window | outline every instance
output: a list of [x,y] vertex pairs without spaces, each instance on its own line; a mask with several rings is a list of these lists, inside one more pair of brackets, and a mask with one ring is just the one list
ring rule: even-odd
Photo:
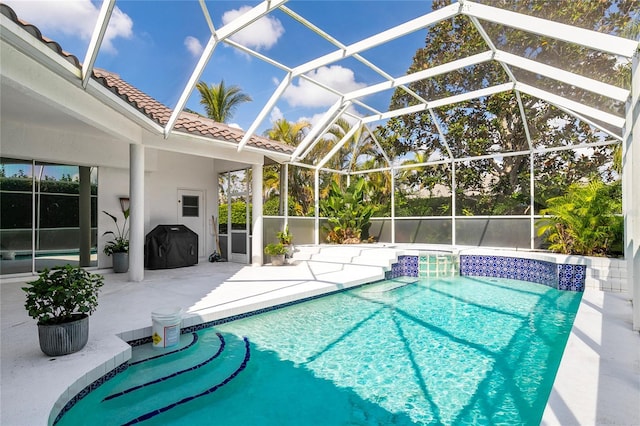
[[190,196],[182,195],[182,217],[199,217],[199,196]]

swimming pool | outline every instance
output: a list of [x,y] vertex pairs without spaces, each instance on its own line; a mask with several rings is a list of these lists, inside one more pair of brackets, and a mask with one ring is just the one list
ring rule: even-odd
[[406,278],[380,282],[182,335],[180,347],[163,351],[153,350],[150,344],[136,347],[129,368],[89,393],[61,418],[59,425],[108,424],[197,425],[297,425],[320,424],[332,425],[487,424],[539,424],[582,293],[561,291],[538,284],[498,278],[455,277],[416,281]]

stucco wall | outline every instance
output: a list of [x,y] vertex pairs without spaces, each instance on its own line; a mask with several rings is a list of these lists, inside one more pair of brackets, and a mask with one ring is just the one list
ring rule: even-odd
[[[182,189],[202,191],[204,196],[204,229],[199,238],[204,238],[205,252],[199,255],[204,256],[214,249],[209,220],[215,209],[217,202],[214,196],[217,189],[217,180],[213,159],[182,154],[146,149],[145,154],[146,165],[145,180],[145,234],[160,224],[178,224],[178,191]],[[128,168],[99,167],[99,211],[105,210],[113,214],[120,211],[119,198],[129,196],[129,179]],[[109,237],[101,236],[105,231],[113,229],[113,221],[108,217],[100,212],[98,224],[99,229],[98,260],[99,267],[111,267],[111,259],[102,253],[102,248]]]

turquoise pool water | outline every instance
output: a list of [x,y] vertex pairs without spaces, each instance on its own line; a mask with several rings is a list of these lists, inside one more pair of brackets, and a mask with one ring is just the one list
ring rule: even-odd
[[100,424],[191,425],[288,425],[539,424],[582,293],[560,291],[537,284],[497,278],[456,277],[418,281],[405,278],[377,283],[183,335],[178,349],[160,351],[147,344],[136,348],[129,368],[88,394],[63,416],[58,425]]

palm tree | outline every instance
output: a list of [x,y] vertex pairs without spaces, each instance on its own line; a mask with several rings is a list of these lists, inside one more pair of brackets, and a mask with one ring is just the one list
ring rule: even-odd
[[[296,123],[292,123],[283,118],[275,121],[272,128],[266,131],[265,135],[272,140],[279,141],[292,146],[298,146],[306,134],[307,129],[312,125],[306,121],[301,121]],[[306,214],[308,209],[311,204],[312,195],[308,190],[310,186],[306,180],[306,174],[300,170],[296,170],[291,173],[292,177],[290,187],[295,199],[298,204],[295,209],[299,214]],[[285,168],[281,165],[279,182],[280,192],[280,215],[284,215],[284,197],[288,196],[284,187],[284,172]]]
[[292,123],[283,118],[274,122],[272,128],[266,131],[266,136],[273,140],[282,142],[292,146],[296,146],[301,142],[305,135],[307,129],[311,127],[310,123],[306,121],[301,121],[296,123]]
[[235,85],[226,87],[223,80],[217,85],[208,85],[203,81],[198,82],[196,87],[200,93],[201,97],[200,103],[204,106],[207,116],[217,122],[224,123],[230,120],[239,104],[252,101],[251,97],[243,93],[240,87]]

